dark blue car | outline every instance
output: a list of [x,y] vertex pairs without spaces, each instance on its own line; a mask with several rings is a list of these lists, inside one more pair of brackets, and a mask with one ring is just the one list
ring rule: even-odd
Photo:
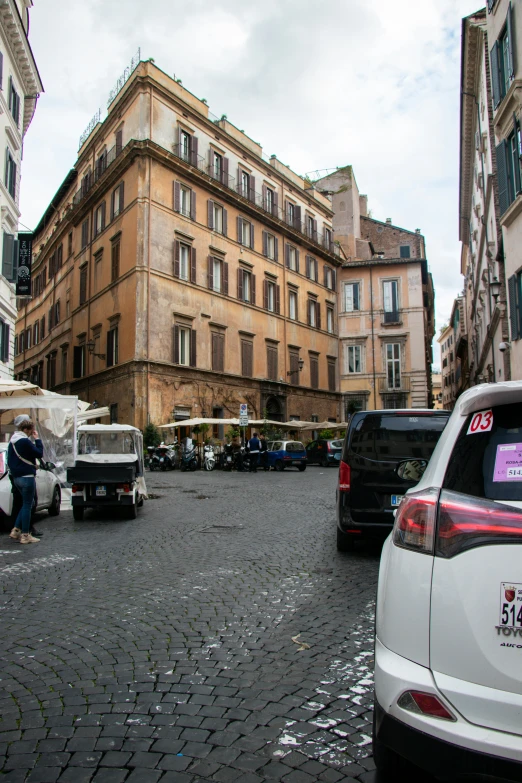
[[306,450],[302,442],[282,440],[284,441],[276,441],[268,443],[268,450],[267,454],[269,467],[273,467],[276,471],[281,471],[290,466],[297,467],[300,472],[306,470],[307,460]]

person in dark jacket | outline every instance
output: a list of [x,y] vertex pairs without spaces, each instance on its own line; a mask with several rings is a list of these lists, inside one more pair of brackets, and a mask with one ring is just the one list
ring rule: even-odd
[[257,472],[257,468],[259,459],[259,455],[261,444],[257,436],[257,433],[254,433],[252,438],[248,441],[250,460],[250,472]]
[[25,418],[18,426],[18,430],[13,434],[8,447],[8,466],[14,485],[21,495],[23,503],[16,520],[15,525],[10,534],[11,538],[23,544],[36,543],[40,540],[31,535],[30,530],[32,509],[36,487],[36,459],[43,457],[43,445],[31,419]]
[[261,434],[259,437],[260,445],[260,467],[262,467],[264,471],[269,471],[268,458],[268,444],[265,435]]

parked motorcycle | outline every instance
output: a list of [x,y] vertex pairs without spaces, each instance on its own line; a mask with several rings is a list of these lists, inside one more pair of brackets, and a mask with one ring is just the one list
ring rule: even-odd
[[228,443],[224,445],[224,449],[222,457],[222,469],[228,471],[232,471],[234,464],[234,453],[233,449],[232,444]]
[[183,471],[189,470],[193,471],[197,470],[198,464],[197,454],[196,447],[193,445],[184,449],[181,454],[181,458],[180,469]]
[[213,446],[207,443],[204,447],[204,457],[203,461],[204,469],[208,471],[212,471],[216,467],[216,463]]
[[149,467],[151,471],[156,470],[160,470],[165,471],[174,469],[176,465],[176,456],[174,451],[169,446],[162,445],[155,448],[150,460]]

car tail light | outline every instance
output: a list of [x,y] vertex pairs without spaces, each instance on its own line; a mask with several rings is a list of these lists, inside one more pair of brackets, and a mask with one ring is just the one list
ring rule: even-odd
[[351,473],[351,469],[349,465],[343,461],[340,462],[339,477],[339,481],[338,490],[341,492],[350,492]]
[[127,493],[131,491],[130,485],[128,484],[118,484],[116,487],[117,491],[127,492],[125,493]]
[[414,691],[407,691],[401,695],[397,703],[399,707],[408,711],[454,722],[456,721],[456,717],[451,713],[436,695],[429,693]]
[[438,493],[437,489],[427,489],[404,497],[396,513],[393,537],[394,544],[400,547],[429,554],[433,553],[434,536]]
[[448,559],[463,551],[483,545],[496,544],[501,542],[522,544],[522,511],[515,507],[450,491],[443,491],[441,495],[436,544],[436,554]]
[[72,493],[84,492],[83,491],[84,487],[80,484],[73,484],[72,487]]
[[331,445],[328,441],[327,443],[327,449],[330,453],[331,449]]

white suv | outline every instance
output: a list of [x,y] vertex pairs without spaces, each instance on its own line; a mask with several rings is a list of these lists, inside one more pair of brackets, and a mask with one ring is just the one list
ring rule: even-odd
[[[459,399],[420,482],[406,494],[397,511],[393,532],[385,543],[380,566],[376,621],[374,755],[377,769],[394,780],[407,780],[409,761],[440,779],[455,779],[463,775],[522,782],[522,381],[480,385],[464,393]],[[419,463],[405,463],[401,470],[419,470]]]

